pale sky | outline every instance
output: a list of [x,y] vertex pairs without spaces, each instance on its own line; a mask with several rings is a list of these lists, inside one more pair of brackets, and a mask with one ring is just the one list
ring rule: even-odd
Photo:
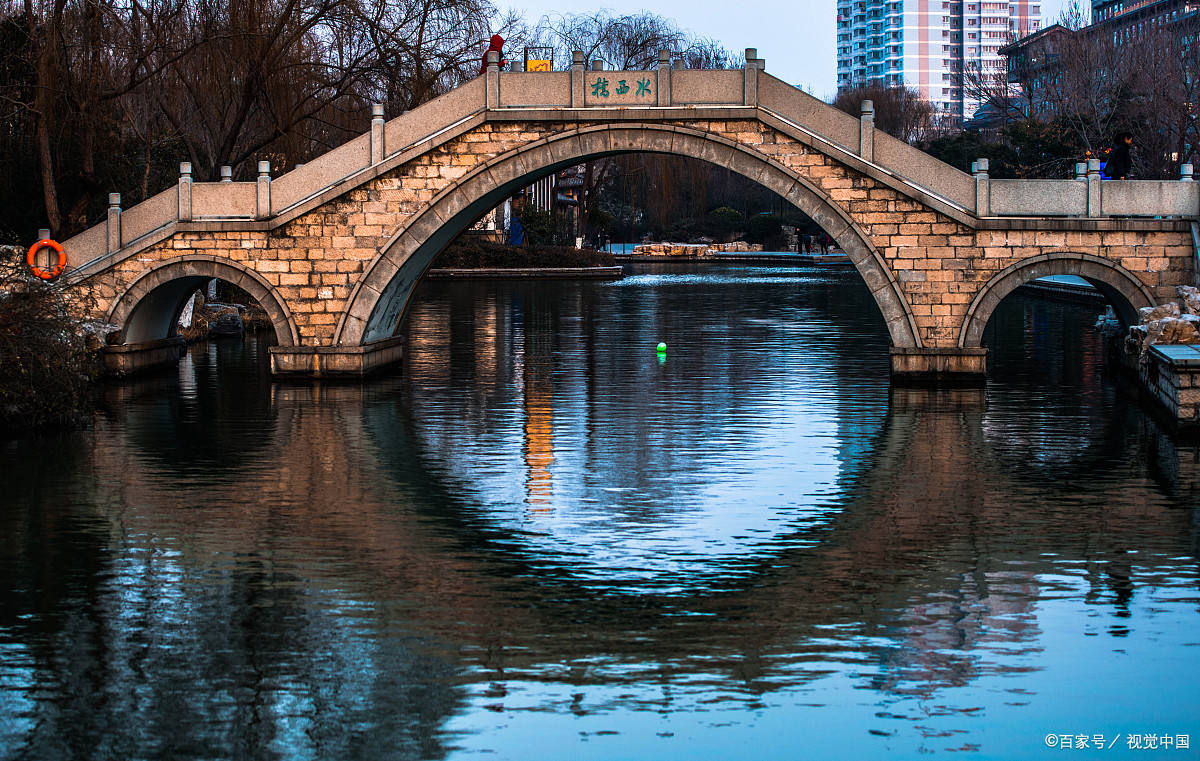
[[[827,101],[836,93],[836,0],[762,0],[743,2],[724,0],[665,0],[649,8],[638,0],[597,0],[593,2],[565,4],[542,0],[494,0],[500,9],[511,8],[522,12],[532,25],[543,15],[559,13],[591,13],[605,7],[619,14],[635,14],[645,10],[673,20],[681,27],[698,36],[715,39],[727,49],[739,53],[748,47],[757,47],[758,57],[766,59],[766,71]],[[1043,27],[1056,23],[1068,0],[1043,0]],[[505,51],[510,57],[516,51]],[[1085,0],[1080,5],[1091,6]]]

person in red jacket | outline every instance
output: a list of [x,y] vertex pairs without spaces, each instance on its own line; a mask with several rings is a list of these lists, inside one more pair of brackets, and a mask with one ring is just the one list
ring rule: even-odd
[[495,50],[499,55],[499,68],[503,69],[508,63],[503,57],[503,50],[504,38],[497,34],[491,36],[489,49],[483,54],[481,65],[480,74],[486,74],[488,53]]

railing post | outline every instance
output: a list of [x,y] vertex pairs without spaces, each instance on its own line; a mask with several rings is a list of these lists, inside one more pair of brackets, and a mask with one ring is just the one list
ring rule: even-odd
[[1193,169],[1193,165],[1189,163],[1185,164],[1182,164],[1180,169],[1181,173],[1180,181],[1187,181],[1189,182],[1194,180]]
[[486,69],[486,86],[485,107],[488,109],[496,109],[499,105],[499,51],[489,50],[486,55],[487,66]]
[[660,107],[667,107],[671,105],[671,68],[670,51],[666,49],[660,49],[658,55],[658,98],[657,102]]
[[585,70],[584,55],[582,51],[572,51],[571,78],[571,108],[582,108],[584,105]]
[[1086,162],[1077,162],[1075,165],[1075,180],[1087,180],[1087,166]]
[[860,157],[867,161],[874,162],[874,108],[872,100],[864,100],[861,104],[860,127],[860,142],[859,153]]
[[107,250],[109,254],[114,253],[120,249],[122,244],[121,235],[121,225],[120,221],[121,213],[121,197],[119,193],[109,193],[109,205],[107,221]]
[[384,109],[382,104],[372,104],[372,118],[370,136],[370,159],[372,166],[382,162],[385,154],[384,137]]
[[1101,184],[1100,163],[1100,159],[1089,159],[1087,162],[1087,180],[1088,184],[1087,199],[1087,216],[1090,218],[1099,217],[1101,208]]
[[270,187],[271,180],[270,173],[270,161],[258,161],[258,167],[257,190],[257,200],[256,219],[267,219],[271,214]]
[[184,222],[192,220],[192,167],[190,162],[181,162],[180,167],[180,174],[178,182],[178,190],[177,219]]
[[759,69],[757,58],[757,48],[745,48],[745,66],[744,105],[749,106],[757,106],[758,102],[757,86],[758,80],[757,76]]
[[232,170],[230,166],[221,166],[219,170],[220,172],[220,182],[225,183],[232,183]]
[[986,158],[981,158],[972,163],[972,172],[976,185],[976,215],[980,217],[991,216],[990,203],[990,182],[988,173],[990,161]]

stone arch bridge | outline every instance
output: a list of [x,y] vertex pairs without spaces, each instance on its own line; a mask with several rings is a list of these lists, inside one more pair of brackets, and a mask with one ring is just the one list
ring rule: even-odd
[[386,122],[378,106],[369,132],[274,179],[264,161],[257,182],[194,183],[185,164],[177,185],[125,211],[114,193],[106,221],[63,243],[73,266],[66,281],[97,296],[97,317],[121,326],[120,344],[108,348],[107,363],[117,373],[178,356],[175,322],[185,300],[202,282],[215,277],[234,282],[255,296],[271,317],[278,339],[270,366],[278,375],[359,375],[400,358],[399,327],[414,287],[442,246],[505,198],[541,176],[590,159],[628,152],[657,152],[699,157],[742,174],[779,194],[819,223],[844,249],[876,298],[891,335],[893,373],[902,376],[981,376],[987,363],[982,331],[999,300],[1022,283],[1051,274],[1079,275],[1103,291],[1127,321],[1141,308],[1173,298],[1176,285],[1196,283],[1200,188],[1186,165],[1181,181],[1100,181],[1098,161],[1078,168],[1075,180],[991,180],[984,161],[974,175],[965,174],[875,129],[869,106],[855,119],[766,73],[763,61],[749,48],[743,70],[676,69],[664,53],[650,71],[586,70],[580,53],[569,72],[500,72],[498,68],[415,110]]

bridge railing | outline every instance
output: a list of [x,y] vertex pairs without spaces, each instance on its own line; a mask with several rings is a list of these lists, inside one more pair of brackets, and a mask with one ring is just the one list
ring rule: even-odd
[[1075,180],[989,180],[987,159],[975,162],[975,178],[977,191],[976,210],[980,217],[1031,216],[1081,217],[1136,216],[1199,218],[1200,214],[1200,183],[1192,182],[1193,168],[1189,163],[1182,166],[1180,180],[1131,180],[1111,181],[1102,179],[1099,161],[1094,159],[1085,164],[1077,164]]
[[110,209],[106,221],[62,242],[72,261],[83,262],[74,269],[83,277],[110,263],[118,253],[152,242],[182,222],[193,223],[265,220],[298,207],[400,153],[410,151],[473,114],[483,111],[484,90],[482,77],[468,83],[435,100],[384,123],[381,107],[376,106],[371,130],[314,159],[272,179],[266,162],[259,162],[259,178],[253,182],[191,182],[191,164],[182,164],[179,184],[127,209],[121,209],[119,194],[110,194]]
[[64,242],[72,261],[83,261],[76,274],[84,276],[167,235],[180,223],[264,220],[296,211],[334,189],[347,190],[383,163],[419,153],[469,127],[468,121],[496,114],[525,112],[528,119],[588,119],[580,111],[604,109],[603,119],[680,119],[704,109],[706,119],[720,118],[721,109],[728,109],[730,119],[768,118],[825,152],[894,185],[919,191],[950,209],[980,217],[1029,216],[1147,216],[1200,218],[1200,183],[1190,182],[1190,170],[1178,181],[1140,181],[1100,182],[1098,163],[1071,180],[991,180],[984,161],[972,176],[874,128],[874,115],[868,101],[857,119],[764,72],[765,62],[750,47],[743,70],[681,70],[664,50],[655,69],[630,71],[585,70],[582,53],[576,55],[570,72],[500,72],[497,67],[432,101],[387,122],[377,105],[370,131],[272,180],[263,161],[256,182],[245,182],[226,181],[193,183],[186,163],[177,185],[123,212],[116,193],[106,221]]

